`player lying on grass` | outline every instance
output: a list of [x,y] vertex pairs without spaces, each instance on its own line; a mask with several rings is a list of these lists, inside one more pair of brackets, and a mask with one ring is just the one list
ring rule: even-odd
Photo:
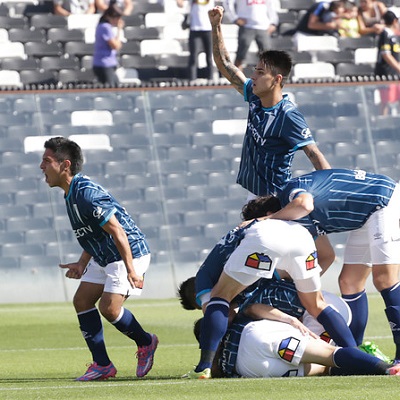
[[373,284],[382,296],[386,307],[385,311],[392,333],[396,348],[395,359],[400,361],[400,286],[399,277],[400,255],[400,189],[398,184],[389,177],[359,170],[339,169],[316,171],[293,179],[288,183],[280,197],[283,209],[268,217],[289,220],[297,220],[305,226],[314,234],[322,235],[334,232],[349,232],[344,254],[344,263],[339,279],[339,283],[342,295],[348,303],[354,317],[350,327],[358,345],[362,342],[368,316],[368,305],[365,289],[366,280],[372,270]]
[[[195,379],[209,376],[212,362],[219,343],[226,331],[230,306],[230,302],[240,293],[261,278],[271,279],[275,270],[285,271],[293,280],[300,300],[309,313],[318,319],[328,332],[332,339],[341,346],[356,346],[353,336],[341,315],[324,301],[321,291],[320,268],[318,264],[314,240],[307,230],[299,224],[293,222],[270,219],[266,219],[262,221],[255,220],[249,223],[244,230],[244,234],[236,248],[230,254],[216,283],[212,288],[209,301],[206,307],[200,345],[201,349],[201,359],[194,371],[190,371],[187,376]],[[265,197],[260,200],[256,198],[248,203],[248,207],[257,206],[260,210],[260,217],[267,214],[264,207],[269,198]]]
[[[212,367],[212,377],[244,377],[259,378],[322,375],[400,375],[400,366],[385,362],[374,356],[352,347],[336,347],[319,338],[313,331],[296,319],[272,307],[258,304],[263,311],[252,309],[251,316],[264,319],[255,321],[244,313],[240,313],[228,328],[214,359]],[[194,329],[196,337],[200,343],[203,332],[201,319],[196,322]],[[309,320],[311,329],[320,326],[311,316]],[[329,298],[335,302],[333,306],[337,306],[340,299],[331,294]],[[344,308],[339,306],[340,311]]]

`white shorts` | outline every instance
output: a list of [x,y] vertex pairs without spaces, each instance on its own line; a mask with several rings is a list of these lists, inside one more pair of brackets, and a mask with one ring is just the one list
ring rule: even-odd
[[304,364],[299,364],[309,340],[309,336],[302,335],[299,330],[286,323],[268,320],[262,320],[249,323],[244,329],[241,336],[236,365],[236,369],[237,373],[244,377],[251,377],[255,378],[260,377],[268,378],[273,377],[281,377],[304,376]]
[[400,186],[397,185],[389,202],[388,206],[377,211],[372,214],[362,228],[352,231],[350,231],[344,252],[343,260],[345,264],[363,264],[371,266],[377,264],[400,264]]
[[[290,276],[298,289],[302,291],[313,292],[320,289],[320,272],[314,240],[307,230],[299,224],[294,222],[271,219],[267,219],[255,223],[245,231],[245,236],[226,262],[224,272],[233,279],[245,286],[249,286],[261,278],[272,278],[275,269],[285,270]],[[296,284],[301,284],[303,291]]]
[[[123,261],[119,261],[108,264],[106,267],[102,267],[91,258],[82,276],[81,281],[91,283],[104,285],[104,292],[111,293],[120,294],[128,296],[135,295],[140,296],[142,292],[142,289],[136,288],[132,288],[127,278],[127,271]],[[152,255],[148,254],[134,260],[134,267],[137,274],[143,276],[149,267],[151,256]]]

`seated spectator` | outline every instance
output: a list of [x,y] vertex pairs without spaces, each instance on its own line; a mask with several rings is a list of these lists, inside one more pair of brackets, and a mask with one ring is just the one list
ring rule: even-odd
[[361,35],[378,35],[384,30],[385,26],[382,22],[382,16],[386,13],[387,9],[386,5],[382,2],[377,0],[360,0],[359,2],[358,15],[359,31]]
[[[385,24],[385,28],[379,36],[378,43],[378,57],[375,69],[375,74],[379,76],[391,76],[400,75],[400,51],[398,43],[399,41],[398,31],[399,27],[397,16],[391,11],[387,11],[383,16],[383,20]],[[385,115],[398,112],[397,106],[400,98],[400,87],[397,83],[393,83],[380,89],[381,103],[383,107],[382,114]]]
[[293,38],[294,45],[295,45],[297,49],[298,38],[305,35],[310,36],[330,35],[338,37],[342,19],[345,10],[344,1],[334,1],[330,2],[322,1],[312,5],[300,20],[296,28]]
[[54,7],[53,11],[55,15],[68,16],[72,14],[95,14],[95,7],[94,0],[53,0]]
[[347,1],[345,4],[345,10],[342,18],[341,25],[340,30],[339,28],[339,33],[341,37],[346,37],[357,38],[361,36],[359,32],[359,25],[357,15],[358,17],[358,8],[355,3],[351,1]]
[[100,13],[103,13],[108,8],[111,3],[115,3],[123,12],[123,15],[126,16],[131,15],[134,7],[132,0],[95,0],[96,11]]

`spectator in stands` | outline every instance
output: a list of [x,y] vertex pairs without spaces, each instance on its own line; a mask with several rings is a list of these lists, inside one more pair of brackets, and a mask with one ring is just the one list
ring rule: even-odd
[[[399,42],[400,38],[397,34],[399,29],[398,18],[392,11],[387,11],[383,16],[385,27],[379,36],[378,43],[378,57],[375,69],[375,74],[379,76],[400,76],[400,53]],[[383,107],[382,112],[385,116],[390,113],[400,112],[396,107],[398,104],[400,97],[400,87],[396,82],[380,89],[381,103]]]
[[64,16],[68,16],[72,14],[95,14],[95,0],[53,0],[54,8],[54,14]]
[[112,86],[118,86],[119,80],[116,71],[118,65],[117,52],[122,46],[121,36],[121,32],[124,26],[124,22],[122,18],[123,12],[116,4],[111,4],[107,10],[102,15],[96,28],[93,58],[93,71],[99,82],[105,84]]
[[300,20],[296,28],[296,32],[292,39],[297,48],[297,41],[299,36],[304,35],[311,35],[315,36],[326,35],[332,35],[338,37],[342,19],[345,11],[344,1],[334,1],[330,2],[322,1],[312,5]]
[[[212,42],[210,22],[208,16],[208,11],[215,6],[214,0],[189,0],[190,4],[190,12],[188,16],[189,28],[189,63],[188,67],[189,71],[189,78],[192,82],[197,79],[198,61],[198,56],[203,50],[206,56],[206,79],[213,80]],[[176,0],[178,7],[183,7],[186,0]]]
[[132,12],[134,7],[132,0],[95,0],[96,11],[100,13],[102,13],[106,11],[110,4],[115,4],[123,11],[123,15],[126,16],[131,15]]
[[341,25],[339,31],[340,37],[347,37],[356,38],[360,37],[359,29],[358,16],[358,7],[354,2],[350,1],[346,1],[345,6],[345,10],[342,18]]
[[383,16],[387,10],[386,5],[382,2],[378,0],[359,0],[358,18],[359,26],[359,31],[361,35],[378,35],[384,30],[385,26],[382,21]]
[[235,63],[236,66],[242,70],[243,64],[251,44],[255,40],[257,44],[259,51],[267,50],[271,48],[270,43],[270,37],[276,31],[279,24],[279,19],[277,11],[278,8],[275,0],[250,1],[244,0],[224,0],[223,4],[226,11],[227,18],[233,23],[239,26],[238,39],[238,44]]

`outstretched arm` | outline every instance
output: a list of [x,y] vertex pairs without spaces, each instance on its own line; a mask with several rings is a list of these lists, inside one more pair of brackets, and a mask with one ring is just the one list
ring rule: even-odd
[[217,6],[209,11],[209,17],[212,29],[213,56],[216,65],[221,74],[227,79],[228,79],[237,91],[242,94],[244,93],[243,85],[246,80],[245,75],[234,64],[230,59],[229,53],[227,50],[223,39],[221,26],[224,9],[220,6]]

